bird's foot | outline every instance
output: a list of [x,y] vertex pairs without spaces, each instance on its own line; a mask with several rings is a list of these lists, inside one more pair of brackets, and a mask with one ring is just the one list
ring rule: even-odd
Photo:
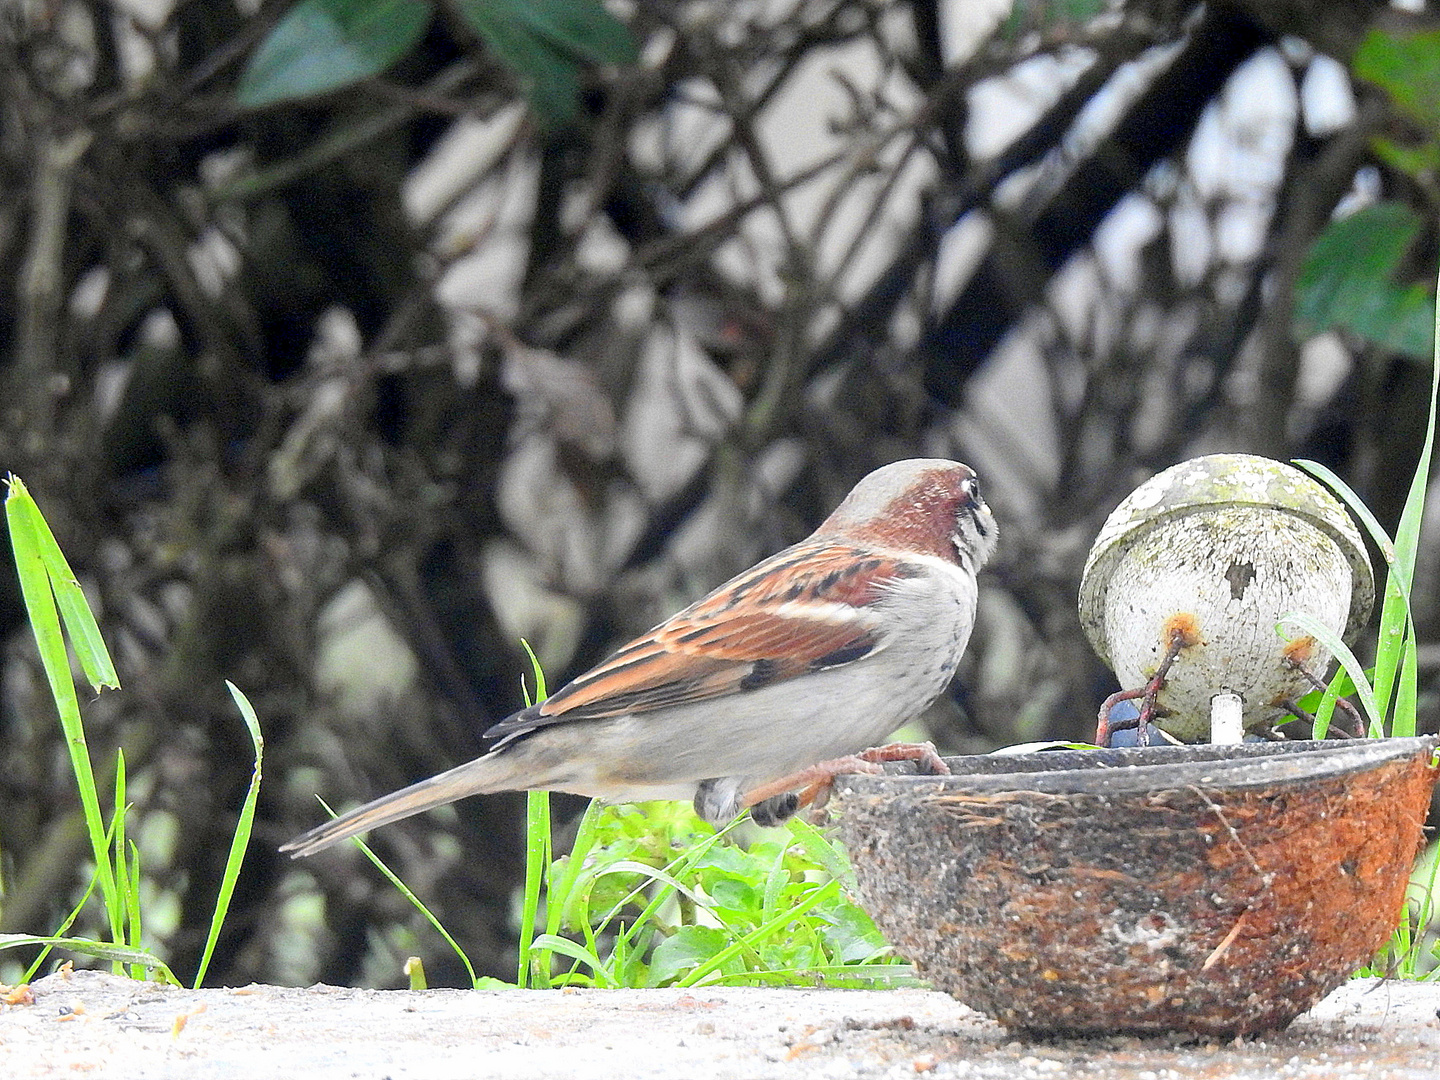
[[763,825],[779,825],[803,807],[822,809],[828,800],[836,776],[853,773],[878,774],[883,772],[883,763],[893,761],[914,761],[921,775],[948,775],[951,771],[930,742],[922,743],[893,743],[867,749],[859,753],[825,761],[757,787],[745,793],[741,804],[750,808],[753,819]]
[[781,825],[796,813],[800,807],[800,797],[796,792],[788,791],[753,804],[749,806],[751,818],[756,824],[766,827],[772,827]]

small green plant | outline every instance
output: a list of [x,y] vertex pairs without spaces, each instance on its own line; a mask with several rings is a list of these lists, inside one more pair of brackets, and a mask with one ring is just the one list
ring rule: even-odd
[[[866,913],[844,896],[852,872],[842,851],[812,826],[793,818],[786,833],[761,832],[742,840],[751,827],[743,817],[717,832],[682,805],[671,803],[609,806],[593,803],[582,817],[571,853],[551,863],[547,873],[545,932],[535,937],[525,960],[531,985],[618,987],[694,986],[703,984],[812,985],[877,988],[919,984],[913,968],[895,958]],[[557,969],[557,956],[570,961]]]
[[[1374,666],[1368,672],[1344,642],[1316,619],[1302,614],[1287,615],[1281,622],[1281,632],[1292,626],[1317,637],[1340,661],[1341,667],[1316,705],[1315,739],[1325,737],[1338,697],[1353,693],[1360,699],[1370,737],[1411,736],[1417,733],[1418,673],[1417,640],[1410,599],[1434,447],[1437,411],[1440,406],[1440,318],[1431,310],[1436,332],[1432,337],[1431,395],[1425,437],[1393,540],[1359,496],[1328,468],[1311,461],[1295,462],[1333,487],[1370,534],[1387,566]],[[1374,964],[1360,974],[1394,974],[1410,978],[1440,978],[1440,944],[1428,929],[1435,912],[1437,873],[1440,868],[1436,845],[1432,843],[1422,864],[1423,870],[1412,875],[1412,887],[1398,929]]]
[[[141,864],[138,847],[126,838],[126,772],[123,751],[118,751],[113,777],[113,804],[109,826],[105,826],[66,645],[67,638],[93,691],[119,687],[118,677],[88,602],[36,502],[18,477],[10,476],[5,511],[25,607],[69,751],[96,870],[78,904],[52,935],[0,935],[0,949],[40,945],[43,949],[23,977],[31,980],[52,948],[109,960],[118,974],[128,964],[132,977],[142,978],[148,969],[167,982],[180,984],[167,965],[142,945],[143,925],[140,897]],[[198,988],[208,969],[250,838],[261,777],[263,741],[254,709],[238,688],[226,682],[254,742],[255,762],[251,783],[242,807],[194,984]],[[111,933],[109,942],[65,936],[98,886]]]
[[86,678],[94,692],[119,686],[118,677],[93,616],[78,583],[37,504],[18,477],[11,476],[5,509],[22,594],[39,654],[57,710],[78,785],[82,811],[97,868],[97,876],[114,944],[127,944],[126,906],[110,856],[109,834],[103,824],[100,801],[89,755],[65,642],[67,631]]

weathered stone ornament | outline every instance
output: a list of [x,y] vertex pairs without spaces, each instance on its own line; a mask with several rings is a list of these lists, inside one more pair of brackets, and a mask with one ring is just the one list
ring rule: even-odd
[[1184,742],[1207,738],[1211,697],[1230,691],[1242,697],[1245,730],[1268,729],[1325,675],[1333,656],[1309,635],[1285,640],[1275,632],[1282,615],[1309,612],[1348,641],[1365,625],[1374,602],[1373,574],[1361,536],[1340,502],[1314,480],[1288,464],[1253,455],[1217,454],[1192,459],[1163,471],[1133,491],[1107,519],[1087,558],[1079,595],[1080,621],[1095,651],[1112,667],[1124,689],[1103,708],[1097,742],[1108,743],[1108,707],[1121,697],[1145,697],[1142,715]]

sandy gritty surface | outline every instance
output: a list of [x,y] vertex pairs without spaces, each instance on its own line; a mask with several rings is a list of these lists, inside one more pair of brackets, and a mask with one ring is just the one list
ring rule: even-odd
[[1342,988],[1283,1033],[1236,1043],[1183,1044],[1174,1040],[1122,1038],[1021,1042],[993,1023],[938,992],[715,988],[687,991],[375,991],[318,986],[304,989],[266,986],[188,991],[88,971],[48,977],[33,986],[34,1004],[0,1007],[0,1077],[213,1077],[219,1080],[406,1078],[504,1077],[508,1080],[587,1078],[824,1078],[881,1077],[1050,1078],[1071,1076],[1168,1080],[1172,1078],[1387,1078],[1433,1080],[1440,1076],[1440,985],[1357,980]]

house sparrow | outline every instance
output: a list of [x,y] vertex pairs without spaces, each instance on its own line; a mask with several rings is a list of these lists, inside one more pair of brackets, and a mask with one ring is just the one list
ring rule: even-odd
[[750,805],[757,819],[774,823],[795,810],[797,797],[775,791],[797,772],[795,788],[815,780],[813,765],[869,746],[928,706],[949,684],[971,633],[977,604],[976,574],[994,549],[997,527],[970,467],[945,459],[916,459],[893,463],[868,474],[811,536],[759,563],[624,647],[541,702],[518,712],[485,732],[496,744],[477,759],[366,804],[289,841],[280,850],[303,857],[358,833],[473,794],[509,790],[561,790],[616,802],[667,799],[693,800],[697,813],[718,828]]

